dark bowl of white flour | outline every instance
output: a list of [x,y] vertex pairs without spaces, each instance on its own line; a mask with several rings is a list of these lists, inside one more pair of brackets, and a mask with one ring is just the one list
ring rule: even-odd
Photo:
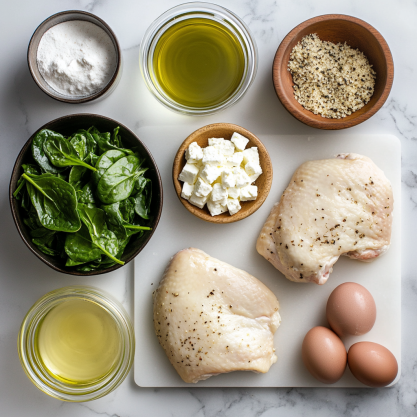
[[122,62],[121,50],[117,39],[111,28],[102,20],[93,14],[82,11],[65,11],[53,15],[41,23],[33,34],[28,47],[28,64],[30,72],[34,80],[41,90],[49,96],[59,101],[76,104],[92,102],[108,96],[116,87],[121,78]]

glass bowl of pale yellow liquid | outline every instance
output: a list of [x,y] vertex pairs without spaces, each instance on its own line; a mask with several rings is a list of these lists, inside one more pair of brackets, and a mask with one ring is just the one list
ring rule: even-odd
[[246,24],[237,15],[222,7],[211,3],[194,2],[180,5],[170,9],[153,22],[146,32],[141,42],[139,58],[141,72],[148,88],[161,103],[170,109],[187,115],[202,116],[214,113],[235,104],[249,89],[256,75],[258,54],[255,41]]
[[132,366],[135,346],[133,326],[128,315],[120,304],[102,291],[92,287],[74,286],[59,289],[51,292],[40,298],[28,312],[22,324],[18,339],[18,348],[21,364],[30,380],[43,392],[60,400],[74,402],[90,401],[101,397],[113,391],[124,380]]

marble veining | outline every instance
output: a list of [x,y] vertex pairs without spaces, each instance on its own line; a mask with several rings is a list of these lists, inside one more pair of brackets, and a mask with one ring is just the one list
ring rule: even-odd
[[[417,4],[415,0],[396,2],[385,0],[323,0],[319,2],[311,0],[223,0],[219,3],[242,17],[253,33],[259,48],[259,65],[257,77],[249,92],[237,105],[216,115],[195,119],[173,113],[163,107],[150,95],[140,75],[138,57],[140,40],[149,24],[167,9],[182,2],[177,0],[163,0],[150,2],[143,0],[60,0],[37,0],[36,5],[30,0],[15,2],[5,0],[2,4],[2,35],[0,69],[0,131],[2,148],[0,170],[0,185],[3,197],[0,201],[1,236],[0,241],[0,316],[0,403],[3,415],[41,417],[89,417],[98,416],[121,417],[141,416],[174,417],[318,416],[322,417],[417,416],[417,332],[415,323],[417,314],[417,290],[415,261],[417,242],[417,111],[416,90],[417,57],[413,43],[417,37]],[[175,125],[189,124],[191,133],[198,126],[221,121],[228,121],[242,125],[255,132],[266,133],[317,135],[318,131],[304,126],[286,113],[273,92],[271,81],[271,65],[276,50],[283,37],[295,26],[308,18],[327,13],[341,13],[353,15],[367,21],[379,30],[388,42],[394,57],[395,75],[393,89],[385,105],[373,118],[347,132],[326,132],[335,135],[359,132],[373,134],[391,133],[400,138],[402,146],[402,216],[403,220],[402,303],[402,379],[391,389],[198,389],[142,389],[136,386],[131,374],[116,391],[104,398],[85,404],[62,403],[43,394],[32,385],[20,367],[16,347],[17,331],[27,311],[40,296],[56,288],[74,284],[95,285],[113,294],[133,314],[133,264],[129,264],[117,272],[81,281],[52,271],[33,256],[24,245],[14,227],[7,198],[9,178],[17,154],[30,135],[43,124],[59,116],[81,112],[99,113],[117,119],[137,132],[140,127],[160,124]],[[81,9],[98,15],[110,25],[119,39],[124,55],[123,77],[115,92],[104,101],[89,105],[77,106],[56,102],[38,89],[31,78],[26,63],[27,43],[38,24],[53,13],[70,9]]]

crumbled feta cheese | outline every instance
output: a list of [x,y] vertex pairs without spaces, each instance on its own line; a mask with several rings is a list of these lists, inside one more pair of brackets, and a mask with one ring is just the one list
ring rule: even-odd
[[235,187],[231,187],[227,189],[228,193],[228,195],[230,198],[237,199],[240,197],[240,190],[242,189]]
[[228,198],[227,203],[227,207],[231,216],[237,213],[241,208],[240,204],[238,199],[236,199]]
[[232,141],[221,138],[212,138],[208,140],[209,146],[202,148],[196,142],[192,142],[185,153],[187,162],[177,179],[184,182],[181,194],[182,198],[186,199],[192,204],[201,208],[207,203],[208,209],[212,216],[218,215],[228,210],[232,216],[241,209],[239,201],[255,200],[257,196],[257,187],[250,185],[263,173],[259,161],[258,149],[255,147],[244,149],[249,140],[235,132],[232,137]]
[[229,140],[222,142],[223,143],[212,145],[219,150],[219,152],[225,156],[231,156],[234,154],[235,150],[233,143],[232,143]]
[[190,203],[202,209],[206,203],[208,199],[208,196],[200,197],[196,196],[194,192],[189,200]]
[[197,176],[199,172],[199,168],[194,164],[186,163],[178,178],[178,180],[191,184],[194,184],[197,178]]
[[240,201],[247,201],[256,200],[257,196],[257,186],[249,185],[240,189]]
[[236,132],[234,132],[232,136],[231,141],[234,145],[237,151],[243,151],[249,141],[249,140],[240,134]]
[[214,202],[209,199],[207,202],[207,206],[210,213],[213,216],[221,214],[227,211],[227,205],[225,204],[221,204],[217,202]]
[[226,169],[226,170],[223,171],[221,175],[221,184],[223,188],[227,188],[234,187],[236,183],[236,180],[234,175],[231,170]]
[[234,168],[232,172],[233,172],[235,179],[236,182],[235,186],[239,188],[245,187],[251,183],[249,177],[243,169],[239,167],[240,168]]
[[[202,160],[203,156],[203,152],[201,147],[196,143],[198,142],[192,142],[186,151],[185,156],[188,162],[192,163],[196,163],[201,160]],[[190,162],[191,159],[194,162]]]
[[194,185],[186,182],[184,182],[183,185],[181,196],[187,200],[190,198],[194,190]]
[[248,175],[248,176],[260,174],[258,176],[262,173],[262,169],[261,169],[260,165],[252,161],[249,161],[245,166],[245,171]]
[[224,159],[223,155],[220,153],[218,149],[213,146],[209,146],[203,149],[203,156],[202,160],[203,164],[221,165]]
[[194,188],[194,194],[198,197],[204,197],[209,195],[212,190],[212,186],[205,181],[205,180],[200,177],[199,177],[196,182]]
[[216,202],[224,200],[228,196],[227,189],[223,188],[221,184],[219,183],[217,183],[213,185],[213,188],[211,193],[211,197],[210,197],[213,202]]
[[254,147],[246,149],[243,152],[243,162],[245,165],[249,162],[253,162],[258,164],[259,165],[260,163],[258,149],[257,147]]
[[209,146],[213,146],[220,145],[220,147],[222,143],[226,141],[225,140],[224,138],[209,138],[208,140]]
[[230,156],[226,156],[226,160],[224,165],[231,168],[240,166],[242,162],[243,158],[243,153],[241,152],[237,152]]
[[210,165],[206,164],[199,174],[201,178],[203,178],[207,183],[211,184],[220,176],[222,172],[222,168],[212,165]]

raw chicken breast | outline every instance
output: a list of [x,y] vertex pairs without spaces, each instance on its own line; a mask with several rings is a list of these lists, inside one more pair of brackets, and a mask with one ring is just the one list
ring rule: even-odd
[[268,218],[262,229],[256,245],[257,251],[270,262],[291,281],[324,284],[332,271],[332,267],[341,254],[362,261],[372,261],[386,251],[390,245],[393,204],[393,195],[390,183],[381,170],[367,157],[356,154],[340,154],[334,159],[310,161],[303,164],[297,169],[278,203],[274,205]]
[[277,298],[264,284],[246,272],[211,257],[199,249],[189,248],[177,253],[172,259],[166,270],[158,288],[154,293],[154,323],[155,331],[160,343],[173,366],[184,381],[190,383],[195,383],[221,373],[244,370],[266,373],[277,359],[273,343],[273,335],[280,324],[279,305]]

